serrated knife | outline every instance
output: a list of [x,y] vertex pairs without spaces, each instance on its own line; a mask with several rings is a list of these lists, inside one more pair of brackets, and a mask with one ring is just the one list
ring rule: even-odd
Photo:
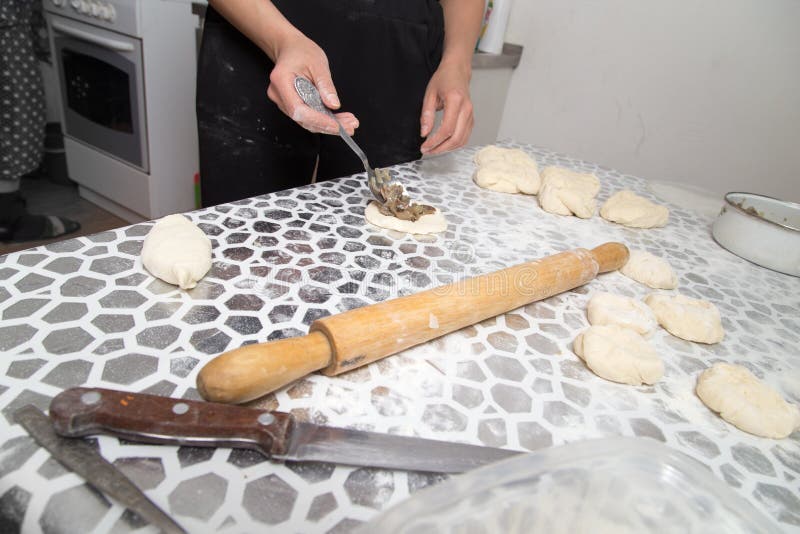
[[324,426],[295,420],[291,414],[217,403],[172,398],[97,388],[71,388],[56,396],[49,407],[55,431],[64,436],[77,437],[100,433],[114,435],[131,441],[198,446],[244,448],[259,451],[269,458],[294,461],[313,461],[378,468],[445,473],[459,473],[519,454],[517,451]]
[[112,464],[103,458],[98,451],[82,440],[70,439],[59,436],[54,430],[50,419],[40,410],[31,404],[14,411],[13,417],[34,439],[37,443],[48,451],[60,463],[80,476],[95,488],[118,502],[167,534],[184,534],[187,532],[153,502],[128,478]]

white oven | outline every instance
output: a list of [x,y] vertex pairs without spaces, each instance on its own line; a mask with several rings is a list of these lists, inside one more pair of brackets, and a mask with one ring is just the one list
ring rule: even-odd
[[71,19],[55,20],[51,23],[54,46],[54,58],[59,77],[64,122],[62,128],[65,134],[145,172],[149,172],[141,40],[95,27]]
[[53,57],[59,84],[60,105],[68,172],[71,179],[78,182],[81,196],[132,222],[195,209],[198,162],[195,110],[196,34],[198,22],[189,2],[178,0],[44,0]]

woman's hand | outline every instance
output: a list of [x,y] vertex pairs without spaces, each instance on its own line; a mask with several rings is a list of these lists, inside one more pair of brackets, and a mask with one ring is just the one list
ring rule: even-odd
[[[270,83],[267,90],[267,95],[286,115],[309,131],[331,134],[338,134],[338,125],[329,116],[314,110],[303,102],[296,91],[293,80],[299,75],[309,79],[317,88],[324,104],[330,109],[339,109],[340,103],[332,79],[327,58],[323,50],[315,43],[299,32],[286,38],[274,49],[275,65],[270,75]],[[355,116],[350,112],[334,114],[347,132],[352,136],[359,123]]]
[[[328,108],[338,109],[340,105],[332,80],[326,54],[320,47],[292,25],[270,1],[236,0],[208,0],[210,4],[263,51],[275,63],[267,91],[268,97],[287,115],[303,127],[313,132],[338,134],[338,124],[328,116],[313,110],[304,103],[295,90],[294,78],[299,75],[306,77],[318,88],[323,102]],[[350,113],[337,113],[336,117],[351,136],[359,121]]]
[[[447,63],[443,61],[433,75],[428,84],[424,98],[421,117],[421,137],[427,137],[421,148],[422,154],[436,154],[455,149],[465,145],[471,133],[474,123],[473,107],[469,93],[470,69],[462,64]],[[432,135],[436,110],[444,110],[442,123]]]

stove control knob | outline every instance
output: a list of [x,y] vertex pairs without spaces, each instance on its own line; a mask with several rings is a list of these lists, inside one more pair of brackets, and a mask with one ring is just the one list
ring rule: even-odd
[[109,4],[107,5],[108,11],[108,15],[107,19],[109,22],[113,22],[115,20],[116,16],[116,12],[115,8],[113,4]]
[[70,4],[74,10],[79,10],[81,3],[82,3],[81,0],[70,0]]

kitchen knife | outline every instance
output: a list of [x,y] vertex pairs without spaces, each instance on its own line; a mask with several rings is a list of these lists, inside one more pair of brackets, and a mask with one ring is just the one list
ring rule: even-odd
[[206,364],[199,374],[197,381],[198,390],[205,399],[217,402],[240,403],[260,397],[318,369],[327,375],[337,375],[427,341],[539,300],[573,289],[594,279],[596,275],[618,269],[627,262],[629,253],[624,244],[609,242],[592,249],[575,249],[432,289],[322,318],[313,322],[308,335],[264,343],[247,345],[224,353]]
[[34,439],[38,444],[48,450],[57,461],[83,478],[98,490],[112,498],[167,534],[185,534],[186,531],[149,499],[137,486],[120,471],[105,459],[85,441],[60,437],[54,430],[52,423],[44,413],[33,405],[27,405],[14,412],[13,417]]
[[519,454],[519,452],[494,448],[324,426],[298,421],[291,414],[229,405],[96,388],[71,388],[56,396],[49,407],[55,431],[64,436],[76,437],[100,433],[113,435],[132,441],[211,447],[230,447],[256,450],[270,458],[295,461],[315,461],[378,468],[445,473],[458,473]]

